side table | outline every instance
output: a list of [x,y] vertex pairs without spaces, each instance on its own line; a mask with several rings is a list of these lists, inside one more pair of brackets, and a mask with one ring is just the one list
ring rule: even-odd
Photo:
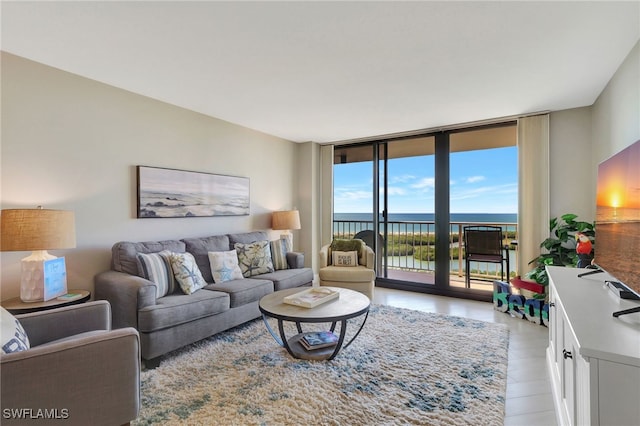
[[90,291],[75,289],[69,289],[67,294],[78,294],[79,296],[70,300],[60,300],[56,298],[47,301],[37,302],[31,302],[27,303],[22,301],[19,297],[12,298],[1,302],[1,306],[14,315],[18,314],[22,314],[35,312],[57,308],[65,306],[83,303],[89,300],[91,296]]

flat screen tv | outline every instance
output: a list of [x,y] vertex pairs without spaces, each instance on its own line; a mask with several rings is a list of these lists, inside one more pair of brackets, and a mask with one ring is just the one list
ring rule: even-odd
[[[600,269],[613,276],[615,280],[606,284],[615,285],[619,294],[625,293],[631,299],[640,298],[640,140],[598,164],[597,180],[594,263]],[[640,311],[639,307],[614,313],[614,316]]]

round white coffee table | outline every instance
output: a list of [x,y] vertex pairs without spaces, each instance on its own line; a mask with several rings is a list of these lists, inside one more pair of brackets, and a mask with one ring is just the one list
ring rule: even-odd
[[[314,360],[331,360],[338,354],[342,347],[346,348],[354,341],[366,323],[370,306],[370,300],[366,295],[349,289],[330,287],[325,287],[340,293],[339,297],[312,308],[308,308],[287,304],[283,302],[284,297],[303,291],[308,290],[308,287],[299,287],[275,292],[263,297],[259,303],[259,308],[262,314],[266,327],[275,340],[282,346],[286,348],[290,355],[296,358]],[[311,350],[304,349],[300,341],[306,334],[302,328],[302,323],[331,323],[330,332],[334,331],[338,322],[340,323],[340,333],[335,346]],[[366,315],[355,335],[344,345],[347,327],[347,320],[364,315]],[[294,322],[299,333],[287,339],[283,324],[283,321]],[[268,318],[275,318],[278,323],[279,337],[273,330],[268,322]]]

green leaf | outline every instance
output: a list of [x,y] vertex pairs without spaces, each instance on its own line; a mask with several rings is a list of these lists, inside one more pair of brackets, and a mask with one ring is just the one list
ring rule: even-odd
[[571,222],[575,220],[578,216],[574,214],[568,213],[570,214],[565,214],[561,216],[561,219],[565,221],[566,222]]

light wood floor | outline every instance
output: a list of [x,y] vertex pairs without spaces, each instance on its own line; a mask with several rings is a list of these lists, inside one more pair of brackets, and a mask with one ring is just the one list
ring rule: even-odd
[[374,303],[475,319],[490,322],[507,324],[510,330],[508,360],[508,374],[504,426],[520,425],[525,426],[557,426],[551,391],[551,387],[547,371],[545,353],[548,343],[548,328],[532,323],[524,319],[513,318],[508,314],[495,311],[491,303],[459,299],[376,287],[374,299]]

